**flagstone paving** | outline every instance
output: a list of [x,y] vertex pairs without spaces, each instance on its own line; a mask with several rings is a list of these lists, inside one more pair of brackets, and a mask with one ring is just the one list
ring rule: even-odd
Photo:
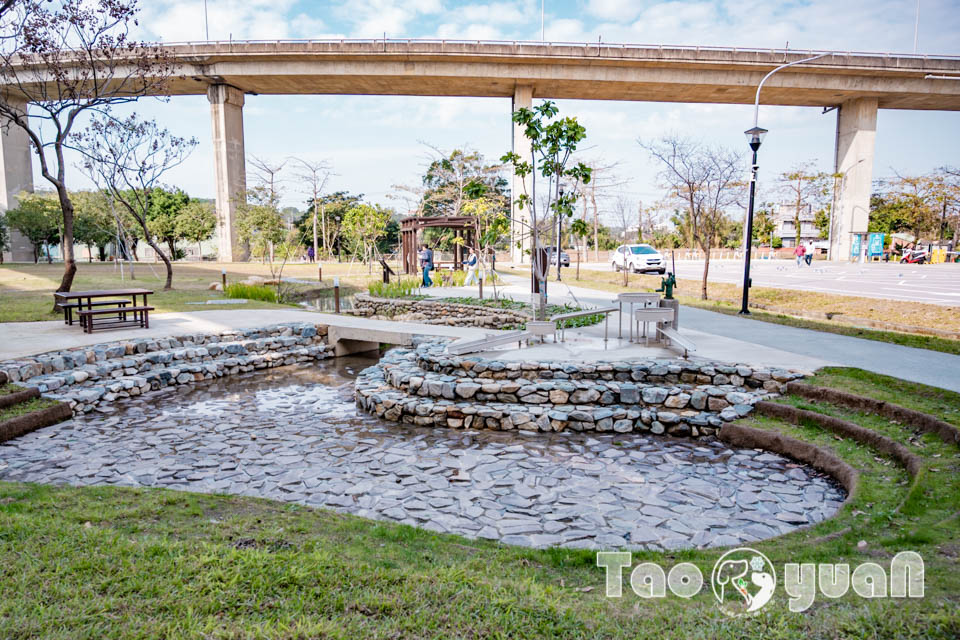
[[0,445],[0,480],[61,484],[163,487],[176,490],[256,496],[344,511],[371,518],[397,521],[428,529],[528,546],[682,548],[730,545],[775,536],[832,516],[844,499],[843,490],[829,478],[777,455],[755,450],[734,450],[714,439],[690,440],[642,434],[523,433],[422,428],[386,423],[355,411],[352,379],[370,360],[342,358],[318,364],[279,368],[146,394],[106,409],[111,413],[94,412]]

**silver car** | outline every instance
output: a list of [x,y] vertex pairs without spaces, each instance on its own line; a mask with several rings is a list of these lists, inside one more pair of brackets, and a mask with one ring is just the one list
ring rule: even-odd
[[627,268],[636,273],[656,272],[660,274],[665,274],[665,260],[661,254],[649,244],[632,244],[630,245],[622,245],[616,249],[611,256],[611,266],[614,271],[620,271]]

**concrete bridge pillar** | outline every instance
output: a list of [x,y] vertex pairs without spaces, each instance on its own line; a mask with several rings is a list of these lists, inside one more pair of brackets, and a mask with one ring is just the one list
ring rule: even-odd
[[[2,164],[0,192],[0,213],[18,206],[17,195],[22,192],[33,192],[32,153],[28,136],[23,129],[9,122],[4,122],[0,136],[0,160]],[[33,261],[33,246],[26,237],[14,229],[10,229],[10,249],[4,252],[4,260],[19,261]],[[14,97],[6,97],[4,101],[26,113],[27,105],[25,100]]]
[[[532,196],[531,191],[532,177],[528,176],[525,180],[514,175],[512,179],[511,196],[511,248],[513,261],[517,263],[525,260],[524,250],[530,249],[530,230],[528,226],[530,220],[528,203],[522,210],[518,208],[518,197],[525,193]],[[524,134],[524,127],[514,123],[512,129],[512,151],[517,154],[525,161],[529,162],[531,158],[531,142]],[[533,86],[525,85],[516,85],[513,98],[511,114],[521,108],[532,108]],[[521,247],[517,247],[517,242],[522,240]]]
[[877,98],[861,98],[845,102],[838,108],[836,143],[835,171],[839,176],[839,193],[835,207],[830,256],[832,260],[848,261],[858,257],[850,255],[854,236],[867,233],[871,193],[878,104]]
[[238,238],[236,225],[238,212],[238,204],[246,200],[245,158],[242,109],[244,104],[244,93],[240,90],[227,84],[214,84],[209,87],[207,94],[211,108],[216,190],[217,234],[219,246],[218,260],[227,262],[240,261],[248,259],[248,248]]

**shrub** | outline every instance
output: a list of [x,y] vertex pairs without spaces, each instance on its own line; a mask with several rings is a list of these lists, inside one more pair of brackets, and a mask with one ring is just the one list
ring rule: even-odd
[[276,303],[277,301],[277,293],[275,289],[264,285],[253,285],[241,283],[233,283],[226,286],[225,293],[226,297],[230,298],[245,299]]
[[368,285],[368,291],[371,296],[383,298],[398,298],[411,296],[420,286],[420,281],[416,279],[410,279],[408,278],[389,283],[377,282],[373,282]]
[[[460,287],[465,285],[465,283],[467,276],[467,271],[461,269],[461,271],[452,271],[452,286]],[[484,278],[484,283],[492,283],[496,280],[497,282],[501,281],[498,275],[491,271],[486,271]]]

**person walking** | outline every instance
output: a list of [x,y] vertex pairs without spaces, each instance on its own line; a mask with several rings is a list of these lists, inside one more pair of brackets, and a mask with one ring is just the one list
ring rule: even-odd
[[813,241],[809,241],[805,254],[804,259],[807,265],[807,266],[811,266],[814,255],[815,250],[813,246]]
[[433,283],[430,277],[430,272],[433,267],[433,251],[425,245],[421,245],[421,250],[419,253],[420,263],[422,270],[422,283],[424,287],[431,287]]
[[464,286],[469,286],[478,281],[477,274],[479,262],[478,257],[474,249],[470,247],[468,259],[465,264],[466,264],[468,271],[464,284]]
[[794,255],[796,256],[797,266],[799,268],[801,267],[803,262],[805,253],[806,253],[806,248],[803,244],[798,242],[794,251]]
[[315,252],[312,246],[309,246],[307,252],[307,256],[309,260],[310,264],[314,262],[315,255]]

